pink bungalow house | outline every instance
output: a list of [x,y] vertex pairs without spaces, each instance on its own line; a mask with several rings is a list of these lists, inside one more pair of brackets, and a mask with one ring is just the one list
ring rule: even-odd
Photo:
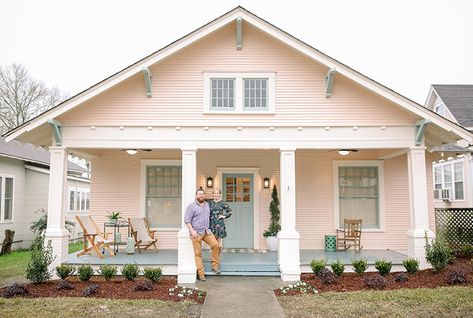
[[[404,250],[410,256],[424,260],[424,235],[434,236],[434,202],[432,192],[432,148],[463,139],[473,143],[473,135],[463,128],[333,59],[241,7],[231,11],[86,90],[6,134],[6,139],[50,146],[51,169],[47,239],[52,240],[57,263],[67,261],[67,233],[64,228],[66,188],[65,184],[67,155],[73,153],[92,160],[92,168],[90,213],[99,224],[105,222],[107,211],[118,210],[126,217],[147,217],[152,226],[158,229],[158,251],[176,250],[177,259],[173,272],[181,283],[195,282],[195,267],[191,242],[183,220],[184,207],[194,200],[195,189],[201,186],[205,189],[208,176],[224,193],[224,199],[232,205],[234,213],[228,224],[230,234],[223,244],[230,248],[266,249],[266,243],[262,235],[270,220],[268,208],[273,184],[279,189],[282,229],[279,233],[278,269],[283,280],[298,280],[301,273],[301,251],[323,249],[325,234],[334,234],[345,218],[363,218],[363,250]],[[269,178],[270,188],[263,187],[264,178]],[[136,150],[136,154],[130,156],[125,150]]]

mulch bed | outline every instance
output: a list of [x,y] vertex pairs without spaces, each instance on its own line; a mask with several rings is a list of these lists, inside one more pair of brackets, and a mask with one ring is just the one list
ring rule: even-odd
[[[394,278],[397,272],[393,272],[386,276],[387,284],[382,290],[391,290],[407,288],[433,288],[445,286],[450,286],[447,281],[447,276],[450,271],[459,271],[464,272],[467,282],[461,286],[473,287],[473,264],[470,258],[458,258],[447,266],[443,271],[435,272],[430,269],[420,271],[412,275],[407,274],[409,279],[404,282],[396,282]],[[377,272],[369,272],[360,276],[355,273],[345,273],[337,279],[336,283],[329,285],[323,284],[320,279],[313,274],[302,274],[301,280],[315,288],[319,293],[330,292],[347,292],[354,291],[373,290],[364,284],[364,277],[379,275]],[[291,290],[284,294],[277,288],[275,291],[276,296],[288,296],[301,294],[301,292],[296,290]],[[347,268],[352,265],[346,265]]]
[[[31,298],[46,297],[83,297],[83,292],[86,287],[93,285],[99,285],[97,293],[88,297],[118,299],[154,299],[166,301],[179,301],[190,300],[202,304],[205,300],[206,293],[202,292],[200,299],[194,290],[192,295],[187,295],[179,298],[177,290],[171,293],[174,295],[170,295],[169,289],[177,287],[177,281],[175,277],[164,277],[157,283],[153,283],[153,290],[149,291],[135,291],[134,288],[137,282],[147,280],[144,278],[138,278],[134,281],[128,281],[121,277],[117,277],[110,281],[106,281],[101,277],[93,277],[88,281],[82,282],[76,276],[66,278],[66,280],[73,285],[74,289],[70,290],[58,290],[57,287],[60,280],[56,280],[45,283],[35,284],[29,284],[25,285],[30,295],[25,297]],[[2,294],[5,288],[0,288],[0,295]]]

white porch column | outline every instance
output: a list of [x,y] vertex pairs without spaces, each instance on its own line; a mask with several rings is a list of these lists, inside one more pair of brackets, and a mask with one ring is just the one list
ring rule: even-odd
[[409,193],[410,195],[410,212],[411,226],[407,233],[408,241],[408,256],[419,259],[421,268],[424,268],[428,266],[425,258],[425,235],[426,231],[429,238],[434,237],[433,232],[429,229],[428,206],[427,183],[427,179],[425,159],[425,147],[415,147],[409,149],[408,156]]
[[185,213],[187,206],[195,200],[196,182],[196,149],[182,149],[182,217],[181,219],[182,227],[178,234],[178,267],[177,271],[178,277],[178,284],[189,283],[195,283],[196,279],[196,268],[192,243],[190,237],[189,231],[184,222]]
[[278,234],[278,243],[279,241],[278,255],[282,281],[296,281],[300,280],[301,271],[300,268],[300,255],[299,244],[300,234],[295,230],[296,218],[296,205],[295,172],[295,149],[280,149],[280,174],[281,218],[281,230]]
[[65,191],[67,174],[67,153],[66,148],[54,146],[49,148],[50,154],[50,168],[49,183],[48,206],[48,212],[47,227],[45,235],[45,246],[50,240],[52,244],[53,253],[56,257],[50,266],[50,269],[54,269],[58,265],[67,260],[68,252],[68,246],[69,234],[65,227],[66,189]]

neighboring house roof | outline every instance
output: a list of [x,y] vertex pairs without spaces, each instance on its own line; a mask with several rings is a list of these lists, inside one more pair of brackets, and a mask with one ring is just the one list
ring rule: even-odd
[[473,152],[473,150],[456,145],[455,145],[450,144],[439,147],[435,147],[431,150],[434,152],[445,152],[464,153],[469,153]]
[[[50,162],[50,153],[42,148],[40,147],[36,147],[30,144],[23,144],[19,142],[14,140],[6,143],[5,139],[0,137],[0,158],[2,156],[21,160],[33,163],[49,166]],[[72,171],[81,172],[88,172],[87,170],[80,166],[69,161],[68,162],[68,170]]]
[[399,94],[336,60],[280,29],[243,8],[239,6],[187,35],[113,75],[40,115],[5,134],[7,141],[14,139],[40,126],[47,125],[48,120],[55,118],[136,74],[142,72],[143,68],[148,67],[160,61],[216,31],[239,18],[265,32],[283,43],[316,61],[357,83],[369,90],[389,100],[403,108],[419,116],[428,120],[445,131],[473,143],[473,136],[469,131],[428,109]]
[[459,124],[466,128],[470,128],[473,127],[473,85],[432,85],[432,87],[444,104],[455,118]]

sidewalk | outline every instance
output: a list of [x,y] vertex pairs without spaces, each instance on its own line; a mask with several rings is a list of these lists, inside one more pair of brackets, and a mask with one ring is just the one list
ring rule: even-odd
[[279,277],[252,277],[230,276],[207,276],[207,282],[199,282],[195,285],[200,289],[207,291],[206,299],[202,309],[201,318],[223,317],[227,318],[240,317],[248,318],[253,317],[283,317],[283,311],[272,290],[285,285]]

